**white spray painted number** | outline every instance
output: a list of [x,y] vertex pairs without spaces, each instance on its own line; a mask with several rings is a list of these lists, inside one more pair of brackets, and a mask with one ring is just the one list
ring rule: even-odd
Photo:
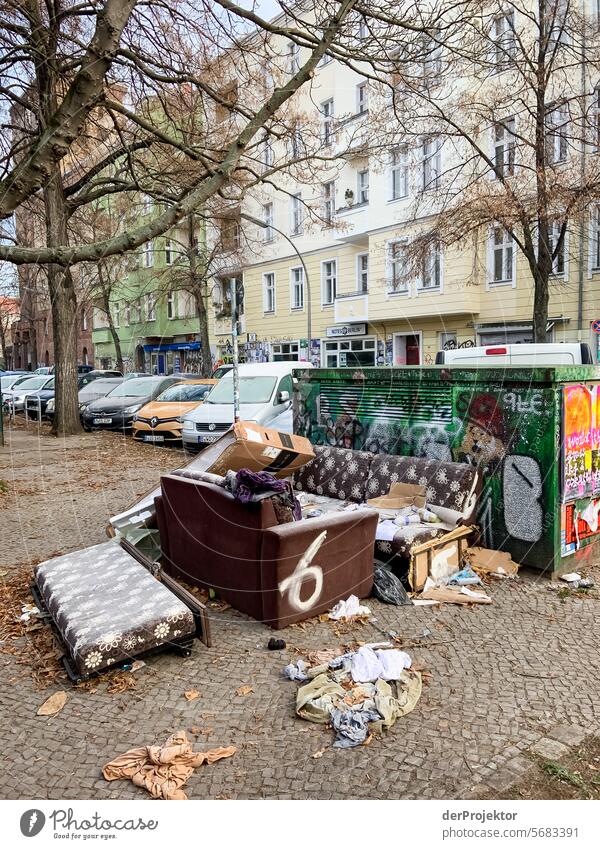
[[[288,593],[288,600],[291,607],[300,612],[308,611],[314,606],[320,597],[323,587],[323,573],[321,567],[310,564],[327,536],[327,532],[323,531],[311,544],[299,561],[293,573],[279,583],[278,589],[281,595]],[[305,601],[301,599],[300,594],[303,584],[307,580],[313,580],[315,584],[312,594]]]

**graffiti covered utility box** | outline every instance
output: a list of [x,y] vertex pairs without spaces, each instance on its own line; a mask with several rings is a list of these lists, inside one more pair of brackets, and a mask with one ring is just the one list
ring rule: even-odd
[[362,450],[466,462],[480,467],[484,476],[484,487],[477,515],[485,546],[508,551],[518,563],[557,573],[570,571],[600,555],[595,543],[600,541],[600,367],[589,366],[496,369],[433,367],[299,370],[294,402],[294,433],[308,437],[313,444],[327,444]]

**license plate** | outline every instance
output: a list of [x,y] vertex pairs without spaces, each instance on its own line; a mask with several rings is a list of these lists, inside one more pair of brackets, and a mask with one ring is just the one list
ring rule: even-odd
[[199,443],[211,443],[217,440],[219,436],[215,435],[201,435],[197,437]]
[[164,442],[164,435],[159,435],[145,434],[143,438],[144,441],[149,442]]
[[94,425],[101,424],[112,424],[112,418],[95,418],[93,419],[93,423]]

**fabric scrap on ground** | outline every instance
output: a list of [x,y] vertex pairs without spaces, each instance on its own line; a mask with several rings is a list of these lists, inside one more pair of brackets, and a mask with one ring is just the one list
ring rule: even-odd
[[130,779],[134,785],[145,789],[154,799],[184,800],[188,798],[182,788],[197,767],[205,763],[211,764],[221,759],[231,757],[236,751],[236,747],[232,746],[214,749],[207,752],[194,752],[185,732],[181,730],[167,739],[163,746],[145,746],[127,751],[104,766],[102,772],[107,781]]
[[369,722],[380,720],[380,716],[376,711],[348,709],[344,711],[334,708],[331,712],[331,721],[336,735],[336,739],[333,744],[333,748],[348,748],[358,746],[366,740],[369,732]]
[[351,666],[352,680],[358,683],[373,682],[379,679],[388,680],[398,679],[403,670],[410,667],[412,662],[410,656],[405,652],[396,649],[375,651],[368,646],[363,646],[353,654]]
[[348,619],[358,616],[368,616],[371,612],[367,606],[361,605],[357,596],[352,595],[346,600],[340,600],[328,614],[329,618],[333,620]]
[[295,663],[288,664],[283,670],[283,675],[290,680],[303,682],[308,680],[308,676],[306,671],[309,665],[304,660],[300,659]]

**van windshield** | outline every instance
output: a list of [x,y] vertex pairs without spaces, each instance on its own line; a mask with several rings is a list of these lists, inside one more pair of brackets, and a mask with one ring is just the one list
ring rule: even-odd
[[[240,404],[255,404],[266,403],[270,401],[277,378],[272,376],[240,376]],[[233,378],[231,374],[226,374],[211,392],[205,403],[212,404],[233,404]]]

